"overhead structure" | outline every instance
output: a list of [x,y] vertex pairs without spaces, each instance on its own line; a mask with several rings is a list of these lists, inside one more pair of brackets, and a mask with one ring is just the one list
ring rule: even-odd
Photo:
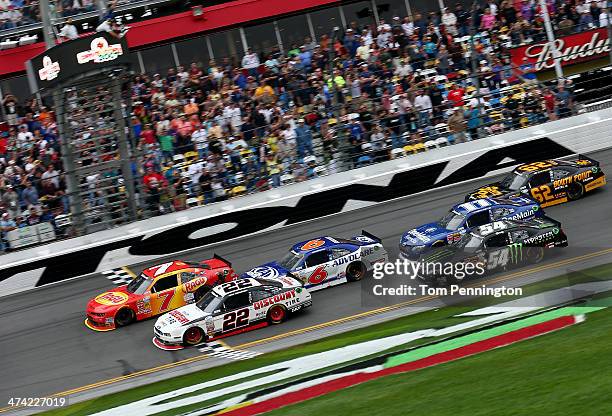
[[72,226],[76,236],[121,224],[137,219],[136,201],[138,197],[132,172],[131,160],[133,153],[127,116],[130,112],[130,75],[129,52],[125,38],[118,39],[106,33],[96,34],[55,45],[26,63],[29,84],[32,92],[52,96],[61,148],[63,168],[70,205]]

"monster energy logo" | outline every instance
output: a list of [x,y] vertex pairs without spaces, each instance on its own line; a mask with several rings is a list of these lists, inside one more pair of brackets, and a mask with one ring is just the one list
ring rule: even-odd
[[523,253],[522,248],[523,244],[521,243],[515,243],[508,246],[509,247],[509,251],[510,261],[513,263],[517,264],[522,261]]

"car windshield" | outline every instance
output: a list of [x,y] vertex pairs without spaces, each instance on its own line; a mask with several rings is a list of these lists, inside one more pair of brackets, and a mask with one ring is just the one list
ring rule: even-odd
[[448,214],[439,221],[438,220],[438,225],[443,228],[450,230],[457,230],[463,223],[465,219],[465,216],[457,213],[451,210]]
[[291,270],[298,265],[301,260],[303,259],[304,255],[299,253],[296,253],[292,251],[291,251],[285,255],[282,260],[281,260],[277,263],[282,267],[288,270]]
[[501,182],[502,187],[512,190],[518,190],[525,185],[526,181],[526,177],[515,173],[511,173],[504,178]]
[[141,274],[130,282],[127,287],[127,292],[135,294],[143,294],[147,291],[151,284],[153,280],[145,275],[141,273]]
[[209,291],[206,295],[201,298],[196,304],[198,308],[205,312],[212,314],[215,310],[220,309],[221,301],[222,303],[222,298],[216,295],[213,291]]
[[468,233],[462,237],[462,239],[459,244],[460,247],[465,248],[473,249],[481,247],[483,240],[482,236],[475,235],[471,233]]

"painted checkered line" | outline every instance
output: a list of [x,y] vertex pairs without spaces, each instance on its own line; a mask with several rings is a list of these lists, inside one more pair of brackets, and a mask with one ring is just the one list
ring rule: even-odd
[[126,271],[122,268],[110,269],[112,270],[103,271],[102,273],[107,279],[111,280],[114,284],[118,286],[122,285],[127,284],[133,279],[132,275]]
[[241,350],[233,349],[221,343],[216,342],[212,342],[205,344],[207,345],[197,348],[201,353],[216,357],[225,358],[233,360],[244,360],[252,358],[262,354],[260,352]]

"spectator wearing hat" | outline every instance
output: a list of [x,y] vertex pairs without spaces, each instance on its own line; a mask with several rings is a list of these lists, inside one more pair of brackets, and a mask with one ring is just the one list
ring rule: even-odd
[[10,218],[14,219],[19,215],[20,211],[19,195],[11,184],[7,184],[6,187],[6,191],[2,197],[2,201],[5,208],[10,217]]

